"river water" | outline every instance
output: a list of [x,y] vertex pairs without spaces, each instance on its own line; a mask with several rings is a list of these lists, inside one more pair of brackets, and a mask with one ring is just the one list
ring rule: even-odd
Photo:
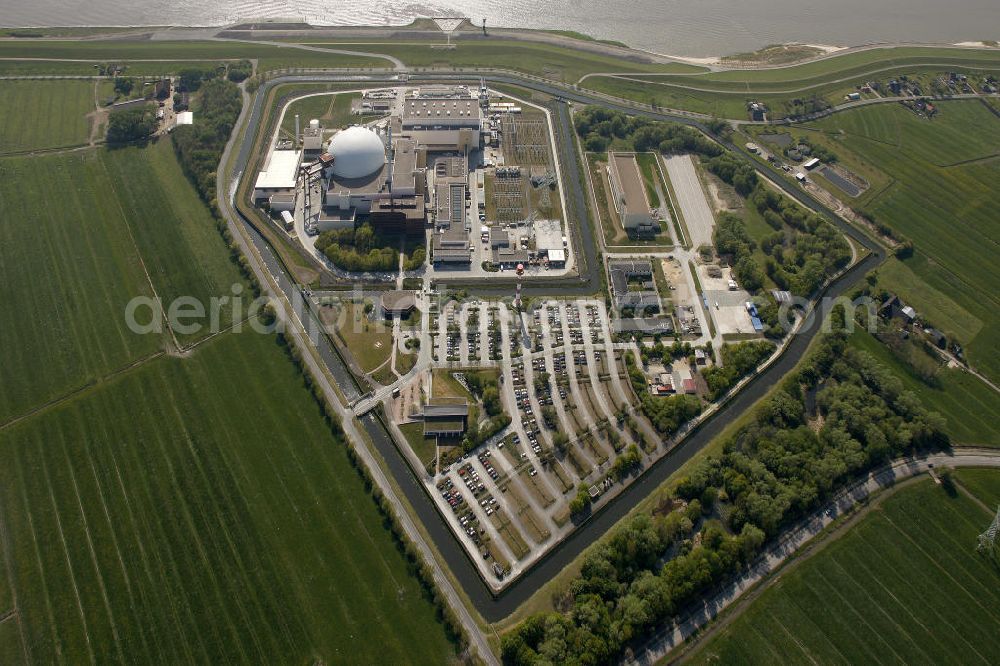
[[487,25],[572,30],[661,53],[698,57],[722,55],[751,50],[773,43],[798,42],[848,46],[876,42],[947,42],[1000,39],[1000,0],[738,0],[511,0],[487,3],[470,0],[437,0],[426,3],[397,0],[0,0],[0,25],[13,26],[225,25],[252,19],[296,17],[317,25],[405,24],[420,16],[468,16],[478,25],[485,17]]

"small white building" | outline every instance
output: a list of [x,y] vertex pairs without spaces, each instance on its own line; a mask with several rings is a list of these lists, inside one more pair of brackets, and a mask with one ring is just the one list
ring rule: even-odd
[[269,199],[273,194],[293,192],[297,183],[298,169],[301,162],[302,152],[295,150],[275,150],[270,154],[256,180],[253,196],[254,200]]

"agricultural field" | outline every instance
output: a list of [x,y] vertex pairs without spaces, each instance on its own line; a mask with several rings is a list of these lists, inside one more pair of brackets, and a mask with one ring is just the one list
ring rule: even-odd
[[[989,560],[975,552],[976,537],[989,523],[993,515],[961,492],[951,496],[930,480],[923,480],[888,497],[857,524],[810,557],[786,571],[730,624],[722,628],[689,659],[693,663],[885,663],[991,663],[1000,651],[1000,570]],[[1000,471],[981,472],[996,484]]]
[[[213,220],[181,170],[167,140],[143,148],[101,149],[33,158],[13,157],[0,160],[6,178],[0,179],[0,234],[5,260],[0,267],[0,300],[14,325],[0,327],[0,363],[5,369],[5,381],[0,384],[0,424],[162,350],[168,339],[158,334],[138,334],[128,330],[124,309],[134,296],[160,297],[166,308],[176,297],[194,297],[208,308],[212,297],[230,296],[246,286],[227,254]],[[179,345],[186,347],[207,335],[210,329],[176,335]],[[219,309],[219,329],[232,324],[231,306]],[[149,317],[146,308],[136,318],[144,323]]]
[[933,387],[921,379],[885,345],[862,328],[858,326],[851,336],[851,345],[870,354],[892,371],[902,382],[905,389],[913,392],[928,410],[938,411],[947,421],[945,430],[955,444],[996,447],[1000,448],[1000,427],[994,415],[1000,414],[1000,394],[993,390],[978,378],[962,370],[941,367],[934,376],[939,385]]
[[[996,289],[998,277],[996,259],[1000,234],[1000,217],[996,215],[995,184],[1000,181],[1000,119],[978,101],[951,101],[938,104],[939,112],[931,121],[918,116],[900,105],[883,105],[840,113],[809,126],[833,150],[888,176],[889,186],[869,190],[853,204],[913,242],[916,254],[902,263],[910,272],[897,285],[893,279],[884,279],[886,288],[895,289],[933,324],[964,344],[969,362],[995,380],[1000,379],[1000,303]],[[953,319],[946,314],[964,311],[957,330],[951,330]],[[889,268],[899,278],[903,271]]]
[[954,471],[954,476],[960,484],[989,507],[1000,506],[1000,476],[993,470],[978,468],[965,468]]
[[91,122],[87,114],[95,110],[95,84],[91,81],[70,80],[58,81],[6,80],[0,82],[0,117],[3,121],[0,125],[0,154],[87,144],[90,136]]
[[[128,148],[104,152],[106,168],[112,182],[111,189],[116,196],[157,294],[166,305],[181,297],[193,297],[208,307],[211,298],[245,294],[245,283],[233,263],[228,260],[225,244],[215,226],[215,221],[180,168],[170,142],[165,140],[145,148]],[[219,330],[232,324],[234,315],[245,318],[247,312],[238,313],[229,305],[220,309]],[[185,347],[212,332],[206,329],[187,334],[177,333],[177,339]]]
[[[34,158],[0,157],[0,248],[0,295],[6,322],[0,332],[0,532],[4,575],[0,579],[0,615],[15,610],[17,620],[0,623],[0,663],[115,661],[128,663],[374,661],[442,663],[455,652],[432,604],[397,547],[362,480],[352,468],[345,444],[331,432],[297,370],[272,335],[230,331],[206,341],[207,329],[176,337],[189,352],[175,355],[171,335],[131,333],[125,321],[125,306],[133,296],[190,297],[203,302],[249,288],[232,262],[213,219],[182,172],[169,140],[139,148],[97,149]],[[219,327],[225,330],[235,315],[222,307]]]
[[0,631],[0,654],[15,657],[3,663],[83,662],[108,659],[129,663],[309,662],[442,663],[454,652],[427,598],[398,551],[359,475],[352,469],[344,443],[331,434],[296,368],[271,336],[248,331],[217,336],[186,358],[158,357],[51,410],[0,431],[0,515],[6,536],[4,547],[27,652],[22,658],[16,631]]
[[152,296],[151,286],[144,274],[138,252],[129,237],[125,220],[115,198],[104,194],[113,188],[101,151],[88,151],[64,155],[29,158],[3,158],[0,163],[5,175],[0,181],[0,247],[4,259],[0,264],[0,299],[7,324],[0,327],[0,364],[4,369],[4,381],[0,383],[0,424],[163,348],[163,338],[152,335],[139,336],[129,331],[123,315],[126,303],[134,296]]

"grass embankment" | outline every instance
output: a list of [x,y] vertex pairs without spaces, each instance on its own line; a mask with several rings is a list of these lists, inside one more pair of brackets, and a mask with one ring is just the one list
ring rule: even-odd
[[[2,422],[0,429],[0,520],[5,535],[0,603],[6,612],[17,598],[17,622],[1,623],[0,648],[3,663],[113,660],[129,663],[333,661],[447,661],[453,651],[433,607],[394,542],[361,477],[352,469],[346,447],[324,421],[298,370],[272,337],[251,332],[222,334],[183,357],[149,355],[164,348],[164,336],[131,334],[124,324],[124,304],[134,295],[195,295],[199,300],[228,295],[239,277],[213,221],[181,173],[169,143],[140,148],[99,150],[35,159],[5,158],[0,203],[3,218],[1,295],[9,317],[0,331]],[[76,393],[11,425],[8,420],[82,386]]]
[[515,70],[573,84],[587,73],[601,71],[631,71],[641,73],[657,72],[682,74],[704,72],[706,68],[680,63],[654,64],[553,45],[505,40],[473,41],[465,42],[456,39],[454,49],[439,49],[441,42],[406,42],[382,40],[368,40],[362,45],[356,44],[352,46],[324,40],[307,42],[312,45],[354,49],[385,54],[400,58],[407,66],[416,68],[439,67],[454,69],[473,67],[485,67]]
[[602,76],[590,77],[582,83],[584,87],[646,103],[731,118],[747,119],[746,102],[752,100],[764,102],[778,118],[793,100],[818,97],[831,104],[841,103],[845,95],[867,80],[874,79],[885,81],[905,75],[916,80],[929,74],[953,71],[968,73],[984,72],[995,73],[1000,69],[1000,52],[992,50],[920,47],[906,47],[860,51],[786,67],[767,69],[733,70],[690,74],[647,76],[636,70],[637,74],[624,79]]
[[53,81],[6,80],[0,83],[0,153],[7,153],[72,146],[87,143],[90,133],[91,123],[86,114],[95,109],[95,88],[93,82],[75,80]]
[[[177,61],[178,69],[204,66],[206,62],[245,59],[258,59],[258,71],[264,72],[276,69],[295,68],[390,68],[392,64],[384,58],[348,55],[292,49],[269,45],[240,42],[134,40],[126,39],[81,41],[47,40],[12,40],[0,42],[0,58],[65,59],[80,59],[129,64],[126,74],[134,74],[132,60],[158,60]],[[94,73],[93,66],[83,63],[56,63],[61,66],[74,66],[74,71],[83,73],[78,65],[85,64],[90,74]],[[157,72],[163,72],[163,63],[145,63]],[[4,68],[9,63],[0,63]]]
[[873,218],[914,243],[915,255],[901,264],[891,263],[879,272],[883,286],[897,292],[931,323],[962,344],[971,363],[996,381],[1000,379],[1000,300],[996,287],[1000,274],[996,261],[1000,224],[995,197],[996,183],[1000,181],[1000,119],[978,101],[953,101],[938,104],[939,113],[931,120],[919,117],[900,105],[887,105],[841,113],[814,124],[810,136],[826,144],[852,168],[857,168],[862,176],[882,179],[888,185],[871,189],[852,204]]
[[[815,663],[896,661],[901,662],[988,662],[1000,649],[1000,572],[989,560],[975,552],[976,536],[988,525],[992,515],[962,493],[952,496],[927,479],[887,497],[874,511],[807,560],[787,572],[738,617],[693,656],[692,663],[772,663],[776,660]],[[974,472],[997,487],[1000,471]]]

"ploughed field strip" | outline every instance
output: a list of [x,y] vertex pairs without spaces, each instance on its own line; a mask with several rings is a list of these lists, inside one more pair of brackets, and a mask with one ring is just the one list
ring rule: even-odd
[[[93,150],[63,155],[3,158],[0,162],[9,176],[0,180],[0,215],[6,221],[0,230],[4,245],[0,298],[20,314],[16,325],[0,327],[0,359],[8,372],[0,387],[0,424],[99,380],[174,343],[165,327],[163,335],[135,333],[127,324],[125,310],[133,297],[160,298],[165,308],[177,297],[190,296],[208,307],[211,298],[229,296],[246,288],[209,214],[182,172],[167,141],[141,149]],[[176,335],[178,343],[187,347],[211,332],[206,325],[196,332]],[[231,305],[219,308],[218,329],[232,324]],[[152,320],[149,307],[138,310],[136,320],[146,325]]]

